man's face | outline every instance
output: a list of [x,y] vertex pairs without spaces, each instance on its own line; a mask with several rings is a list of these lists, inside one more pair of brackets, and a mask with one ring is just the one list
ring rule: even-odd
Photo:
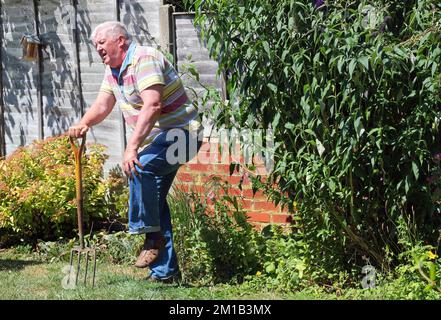
[[124,40],[122,36],[115,38],[108,34],[106,30],[102,30],[96,34],[94,41],[95,41],[95,47],[102,60],[104,64],[108,65],[114,68],[118,68],[122,65],[123,59],[123,46]]

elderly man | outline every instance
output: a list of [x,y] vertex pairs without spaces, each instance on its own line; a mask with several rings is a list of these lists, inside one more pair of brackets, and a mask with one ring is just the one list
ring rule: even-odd
[[[144,246],[135,264],[139,268],[149,267],[151,271],[148,276],[148,280],[169,282],[179,277],[179,269],[176,254],[173,247],[173,237],[170,213],[166,197],[180,165],[195,155],[200,147],[200,141],[196,138],[201,129],[198,112],[187,97],[181,80],[170,62],[157,50],[151,47],[137,45],[131,38],[123,24],[118,22],[108,21],[97,26],[92,35],[96,49],[106,67],[103,81],[95,101],[79,122],[69,128],[69,136],[81,137],[92,127],[105,119],[118,101],[127,125],[133,130],[124,153],[122,165],[124,172],[129,178],[129,234],[145,234]],[[176,151],[182,153],[177,156],[180,161],[176,161]],[[180,130],[180,134],[176,134],[176,130]]]

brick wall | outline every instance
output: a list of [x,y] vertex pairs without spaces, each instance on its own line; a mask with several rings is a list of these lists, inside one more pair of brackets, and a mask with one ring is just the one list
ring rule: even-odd
[[[218,179],[230,183],[229,194],[238,196],[243,209],[247,212],[249,219],[257,228],[261,228],[270,223],[287,224],[291,222],[292,215],[279,207],[274,206],[260,190],[253,195],[251,183],[243,173],[237,171],[230,175],[230,169],[231,157],[224,160],[218,150],[218,145],[216,141],[218,134],[212,127],[210,119],[203,119],[204,131],[204,143],[197,157],[187,164],[181,167],[175,181],[175,186],[185,191],[193,190],[199,194],[202,201],[210,202],[210,197],[213,192],[212,182]],[[200,75],[200,82],[207,86],[213,86],[221,92],[224,90],[221,78],[216,75],[218,64],[211,59],[205,43],[193,24],[194,14],[177,13],[173,15],[175,39],[175,56],[178,71],[182,71],[182,66],[192,62],[188,60],[189,55]],[[194,89],[188,92],[193,99],[198,98],[191,96],[192,91],[198,94],[204,91],[203,87],[183,73],[182,78],[185,85]],[[263,165],[257,168],[257,170],[265,170]],[[242,178],[242,190],[238,187]],[[210,136],[212,142],[207,141]]]
[[[290,225],[292,221],[292,213],[288,212],[287,208],[282,208],[273,204],[262,191],[257,191],[254,195],[251,183],[249,179],[249,173],[243,170],[235,170],[230,176],[230,164],[233,158],[226,159],[219,151],[219,147],[217,142],[210,142],[205,138],[203,144],[197,156],[188,163],[182,166],[179,171],[174,186],[186,192],[192,191],[196,192],[200,195],[201,201],[208,203],[219,195],[215,193],[220,191],[212,186],[217,182],[228,183],[228,195],[237,196],[239,203],[246,212],[250,222],[259,229],[271,223],[277,224]],[[265,173],[265,167],[263,163],[261,164],[256,165],[256,172]],[[241,188],[238,187],[242,180]]]

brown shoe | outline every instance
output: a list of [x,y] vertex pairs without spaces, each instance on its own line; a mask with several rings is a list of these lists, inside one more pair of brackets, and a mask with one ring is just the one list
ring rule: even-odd
[[146,280],[149,282],[159,283],[168,284],[180,284],[182,281],[181,273],[179,272],[176,273],[176,274],[163,278],[158,278],[154,276],[150,273],[146,278],[145,280]]
[[145,268],[151,265],[158,257],[160,253],[165,247],[166,241],[165,236],[160,238],[156,240],[148,239],[145,242],[144,247],[139,256],[135,264],[136,267],[141,268]]

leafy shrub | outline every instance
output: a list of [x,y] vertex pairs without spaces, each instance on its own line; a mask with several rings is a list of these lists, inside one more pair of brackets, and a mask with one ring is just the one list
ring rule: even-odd
[[249,283],[261,289],[263,288],[272,290],[293,291],[297,291],[307,284],[307,279],[311,277],[306,274],[307,267],[302,254],[302,242],[296,240],[292,234],[286,233],[280,226],[274,225],[269,225],[262,230],[265,239],[263,248],[260,259],[262,269],[258,271],[254,275],[246,277]]
[[129,191],[125,174],[122,171],[121,167],[117,166],[109,171],[109,173],[106,179],[102,181],[106,190],[105,197],[107,207],[106,208],[109,213],[108,218],[113,217],[115,222],[126,222],[128,218],[128,213]]
[[207,197],[204,201],[197,192],[185,192],[175,187],[170,203],[173,221],[175,246],[184,278],[188,281],[195,281],[201,283],[210,283],[234,281],[242,281],[246,275],[253,274],[261,268],[260,251],[263,247],[263,239],[254,227],[248,223],[246,214],[242,209],[237,197],[228,194],[228,184],[217,179],[213,179],[211,184],[207,184]]
[[419,244],[413,246],[410,250],[404,252],[399,255],[399,266],[392,271],[386,274],[377,272],[376,277],[375,286],[369,289],[349,288],[341,291],[341,298],[346,299],[382,299],[431,300],[439,300],[441,297],[441,274],[440,270],[441,266],[441,261],[433,251],[435,249],[431,246]]
[[69,262],[71,250],[74,246],[79,245],[76,238],[68,239],[59,238],[53,241],[48,241],[38,240],[36,246],[35,251],[38,256],[42,261],[51,262],[56,262],[60,261]]
[[[441,84],[441,3],[432,0],[354,1],[326,1],[323,7],[315,8],[312,1],[243,1],[197,0],[188,2],[196,11],[196,22],[221,70],[227,73],[230,101],[218,104],[214,109],[218,126],[267,129],[272,128],[275,140],[275,165],[267,190],[276,202],[281,201],[288,205],[299,204],[297,227],[309,251],[304,253],[308,265],[323,266],[321,276],[352,270],[367,255],[378,266],[387,270],[398,262],[398,254],[404,251],[397,228],[399,218],[404,219],[417,238],[435,244],[441,224],[439,164],[432,156],[440,152]],[[278,182],[279,190],[273,188],[273,182]]]
[[[88,246],[94,247],[96,250],[97,260],[106,263],[118,264],[132,266],[137,257],[137,255],[140,251],[143,244],[143,237],[137,237],[121,231],[115,232],[109,232],[105,230],[101,230],[98,232],[85,235],[84,239]],[[59,261],[69,262],[71,250],[74,246],[78,246],[78,238],[66,239],[60,238],[55,241],[48,241],[38,240],[35,250],[41,260],[50,262]],[[28,245],[17,246],[13,249],[17,252],[28,250],[27,253],[32,252],[32,248]]]
[[94,240],[102,253],[101,258],[106,260],[112,263],[120,264],[133,265],[134,261],[136,261],[138,255],[143,245],[144,241],[144,236],[135,236],[131,235],[126,232],[120,231],[121,232],[109,233],[101,232],[96,236],[97,240]]
[[[75,171],[73,154],[67,137],[54,137],[41,141],[37,141],[26,147],[20,147],[12,154],[0,162],[0,229],[9,230],[8,234],[12,233],[15,237],[19,237],[36,244],[37,239],[56,239],[60,237],[72,237],[77,227],[75,181]],[[82,158],[83,172],[84,218],[86,226],[94,219],[103,219],[108,218],[113,214],[107,206],[115,194],[112,190],[119,190],[118,185],[122,183],[116,179],[105,181],[103,177],[103,165],[107,156],[103,154],[104,147],[96,144],[88,144],[88,153]]]
[[205,209],[196,193],[185,193],[174,187],[172,195],[169,195],[169,199],[173,199],[169,203],[172,217],[174,238],[174,243],[182,275],[184,281],[192,282],[207,283],[213,282],[215,276],[214,273],[215,268],[213,258],[209,253],[207,242],[203,241],[202,232],[208,218],[206,214]]

